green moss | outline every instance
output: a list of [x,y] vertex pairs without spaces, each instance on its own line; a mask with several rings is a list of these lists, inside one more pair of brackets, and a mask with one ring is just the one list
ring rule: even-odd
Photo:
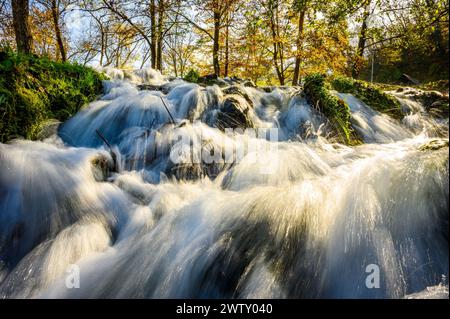
[[363,102],[379,112],[385,113],[400,120],[403,116],[400,103],[396,98],[385,93],[377,86],[364,81],[354,79],[345,77],[336,77],[331,82],[331,86],[337,91],[341,93],[350,93],[361,100]]
[[183,79],[189,82],[197,83],[200,76],[198,71],[191,69],[186,75]]
[[419,88],[425,90],[434,90],[442,92],[448,92],[449,90],[449,80],[437,80],[439,81],[430,82],[416,86]]
[[325,78],[322,74],[316,73],[306,76],[304,84],[304,91],[309,102],[313,105],[319,108],[319,109],[329,120],[335,129],[340,142],[350,145],[360,144],[361,142],[358,138],[351,125],[350,120],[351,115],[349,106],[342,100],[330,93],[325,82]]
[[31,55],[18,54],[11,51],[0,51],[0,142],[5,142],[12,138],[19,136],[35,139],[43,122],[52,118],[62,121],[73,115],[85,104],[95,99],[102,91],[102,81],[106,77],[90,68],[75,64],[57,62]]

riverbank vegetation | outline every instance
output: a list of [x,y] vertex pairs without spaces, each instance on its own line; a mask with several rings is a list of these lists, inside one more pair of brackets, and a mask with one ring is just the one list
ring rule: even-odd
[[102,91],[102,81],[105,77],[91,68],[66,62],[56,62],[44,57],[40,57],[9,51],[0,51],[0,141],[5,142],[12,138],[20,136],[31,139],[36,138],[43,124],[51,120],[64,121],[74,114],[85,104],[95,99]]

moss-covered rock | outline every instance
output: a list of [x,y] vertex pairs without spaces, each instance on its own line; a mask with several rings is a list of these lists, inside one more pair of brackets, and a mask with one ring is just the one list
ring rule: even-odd
[[440,149],[449,146],[449,141],[445,139],[433,139],[425,143],[418,148],[421,151],[431,151]]
[[337,91],[341,93],[350,93],[372,108],[380,112],[385,113],[397,119],[401,119],[404,115],[401,110],[401,104],[396,98],[384,92],[377,86],[364,81],[354,79],[345,77],[335,77],[331,82],[332,87]]
[[0,142],[5,142],[12,138],[19,136],[31,139],[36,139],[43,122],[49,119],[65,120],[76,113],[83,105],[95,99],[102,91],[102,80],[106,78],[101,74],[90,68],[75,64],[57,62],[31,55],[18,54],[11,51],[0,51]]
[[426,90],[434,90],[442,92],[449,92],[449,80],[439,80],[437,81],[430,82],[417,86],[421,89]]
[[308,100],[313,106],[318,108],[329,120],[337,134],[336,133],[338,141],[350,145],[355,145],[361,142],[352,127],[350,121],[351,116],[349,107],[345,102],[329,92],[326,86],[325,77],[321,74],[316,73],[306,76],[304,84],[304,92]]

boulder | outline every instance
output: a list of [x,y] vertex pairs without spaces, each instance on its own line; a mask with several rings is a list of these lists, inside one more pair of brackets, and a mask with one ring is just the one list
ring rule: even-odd
[[224,87],[230,84],[228,83],[214,74],[208,74],[210,75],[201,76],[198,78],[197,83],[202,85],[204,86],[213,85],[217,85],[220,87]]
[[222,90],[223,94],[226,95],[238,95],[243,97],[251,107],[253,107],[253,103],[251,99],[247,93],[245,92],[244,88],[238,85],[233,85]]
[[244,86],[248,87],[252,87],[256,88],[256,84],[251,80],[248,80],[244,82],[243,85]]
[[417,85],[421,83],[416,79],[415,79],[410,76],[406,74],[402,74],[400,78],[400,81],[406,84],[412,84]]
[[449,105],[448,101],[441,100],[433,102],[430,106],[429,105],[428,111],[430,114],[436,117],[444,118],[448,118],[449,116]]
[[170,90],[170,86],[168,85],[163,84],[163,85],[142,84],[140,85],[138,85],[138,89],[140,90],[159,91],[165,94],[168,94]]
[[216,123],[216,127],[220,129],[231,128],[239,128],[246,129],[244,128],[254,127],[254,123],[249,116],[250,107],[246,100],[237,95],[226,97],[222,104],[219,111],[217,115]]

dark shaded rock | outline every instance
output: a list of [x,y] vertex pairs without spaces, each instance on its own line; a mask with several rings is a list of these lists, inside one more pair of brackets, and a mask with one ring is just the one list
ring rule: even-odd
[[424,104],[426,108],[428,108],[434,103],[440,101],[438,102],[442,102],[444,101],[448,102],[448,96],[446,99],[445,97],[442,93],[435,91],[423,91],[416,97]]
[[255,126],[249,116],[250,106],[246,103],[245,99],[240,100],[238,96],[228,96],[224,101],[217,115],[216,125],[219,129],[232,128],[240,128],[244,129]]
[[256,88],[256,84],[251,80],[248,80],[244,82],[243,85],[244,86],[248,87],[252,87]]
[[253,103],[251,99],[242,87],[238,85],[233,85],[222,90],[223,94],[226,95],[239,95],[243,97],[248,102],[251,107],[253,107]]
[[169,177],[173,177],[178,180],[197,180],[206,177],[212,179],[216,178],[219,173],[223,170],[224,164],[219,164],[213,163],[209,164],[203,163],[178,163],[170,166],[166,169],[165,174]]
[[214,84],[218,85],[220,87],[224,87],[228,85],[228,83],[222,79],[220,78],[218,78],[215,82]]
[[430,115],[437,117],[444,118],[448,118],[449,116],[449,102],[444,100],[440,100],[432,103],[428,109],[427,109]]
[[170,88],[169,86],[164,84],[162,85],[143,84],[139,85],[138,84],[138,89],[140,90],[159,91],[165,94],[168,94],[170,90]]
[[[200,150],[194,157],[202,160],[193,162],[190,158],[186,159],[181,159],[180,162],[175,163],[170,159],[164,173],[169,177],[174,177],[178,180],[196,180],[207,177],[211,179],[215,178],[231,164],[225,162],[223,150],[221,146],[217,144],[214,144],[211,140],[209,141],[203,142]],[[209,153],[211,156],[211,162],[202,156]],[[196,151],[194,148],[194,154]],[[219,152],[221,153],[214,153]]]
[[269,93],[273,91],[274,89],[274,87],[272,86],[266,86],[264,87],[259,87],[261,90],[267,93]]
[[180,163],[178,164],[174,164],[168,167],[165,172],[168,177],[174,177],[178,180],[197,180],[203,178],[205,175],[202,168],[202,164],[186,163]]
[[399,80],[403,83],[408,84],[412,84],[416,85],[421,83],[416,79],[415,79],[410,76],[406,74],[402,74]]
[[115,167],[115,163],[103,155],[99,155],[91,161],[92,165],[93,174],[96,181],[101,182],[106,181],[110,174],[114,172],[117,172],[117,168]]
[[437,91],[425,91],[417,89],[409,88],[405,88],[404,95],[413,100],[420,102],[424,107],[426,111],[430,113],[430,115],[437,117],[445,118],[449,116],[449,99],[448,95],[442,93]]
[[204,86],[214,85],[218,85],[220,87],[224,87],[230,84],[228,83],[214,74],[208,74],[210,75],[201,76],[198,78],[197,83]]
[[209,74],[207,75],[201,76],[198,78],[198,82],[206,82],[213,81],[218,79],[218,76],[215,74]]

